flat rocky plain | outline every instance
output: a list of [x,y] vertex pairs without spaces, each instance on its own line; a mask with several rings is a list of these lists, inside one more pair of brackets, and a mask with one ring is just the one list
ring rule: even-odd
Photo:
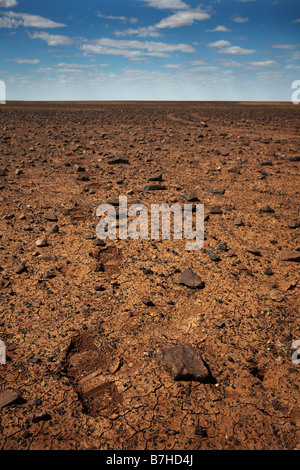
[[[0,338],[6,345],[6,364],[0,364],[0,449],[5,450],[109,450],[287,450],[300,449],[300,359],[293,346],[300,338],[299,297],[300,224],[299,203],[300,130],[299,107],[290,103],[106,102],[75,103],[35,102],[9,102],[0,107],[0,180],[1,208],[0,225],[1,281]],[[188,252],[185,239],[98,240],[96,233],[98,205],[127,195],[128,204],[139,201],[143,205],[200,203],[205,206],[204,247]],[[190,374],[180,376],[166,366],[160,358],[170,358],[177,347],[177,362],[183,350],[190,352],[185,365]],[[186,269],[196,280],[191,287],[180,281]],[[208,374],[202,379],[193,374],[194,359],[199,370],[204,367]],[[148,184],[160,184],[164,189],[149,191]]]

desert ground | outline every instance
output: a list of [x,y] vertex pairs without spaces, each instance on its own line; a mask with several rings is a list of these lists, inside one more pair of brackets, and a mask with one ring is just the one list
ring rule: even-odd
[[[291,103],[167,102],[8,102],[0,107],[0,182],[1,206],[0,229],[1,277],[0,340],[5,343],[6,360],[0,366],[0,450],[300,450],[300,363],[294,342],[300,341],[299,295],[300,225],[299,203],[300,127],[300,107]],[[98,239],[96,208],[103,203],[115,203],[119,196],[126,196],[129,204],[205,204],[204,243],[202,249],[187,251],[185,239]],[[176,350],[179,363],[183,352],[194,351],[184,363],[190,373],[177,377],[162,359]],[[198,378],[199,361],[207,373]]]

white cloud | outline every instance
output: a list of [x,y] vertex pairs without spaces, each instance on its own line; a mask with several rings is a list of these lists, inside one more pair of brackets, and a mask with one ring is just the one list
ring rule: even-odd
[[294,49],[295,46],[291,44],[273,44],[272,46],[273,48],[286,49]]
[[287,69],[300,69],[300,65],[290,64],[284,67]]
[[134,29],[135,28],[131,28],[121,31],[115,31],[115,33],[114,33],[117,37],[135,35],[138,37],[158,37],[162,35],[152,26],[147,26],[149,27],[141,27]]
[[17,1],[15,0],[0,0],[0,7],[3,7],[8,8],[13,7],[17,5]]
[[144,41],[146,42],[135,40],[118,40],[107,38],[104,38],[95,40],[82,45],[81,49],[88,53],[108,55],[121,55],[128,58],[137,58],[145,56],[168,57],[169,53],[176,52],[182,52],[184,53],[195,52],[195,49],[191,46],[187,44],[168,44],[160,42]]
[[278,64],[277,63],[277,62],[273,60],[264,60],[266,61],[262,61],[250,62],[249,65],[255,67],[260,67],[258,68],[265,67],[270,67]]
[[245,23],[249,21],[249,18],[240,16],[240,15],[237,14],[232,16],[232,21],[236,22],[237,23]]
[[293,19],[292,23],[300,23],[300,18],[298,18],[294,20]]
[[46,32],[42,32],[38,33],[39,32],[34,32],[29,36],[33,39],[39,39],[43,40],[50,46],[60,46],[69,45],[73,44],[73,39],[67,36],[50,34]]
[[220,40],[215,42],[207,44],[208,47],[212,47],[217,49],[219,54],[220,53],[235,55],[242,55],[251,54],[257,51],[255,51],[255,50],[242,48],[239,46],[232,46],[230,42],[224,40]]
[[208,44],[209,47],[218,47],[216,48],[229,46],[232,44],[228,41],[224,40],[218,40],[220,41],[216,41]]
[[238,46],[231,46],[220,50],[220,53],[223,53],[235,55],[241,55],[252,54],[256,52],[256,51],[252,49],[248,49],[242,48]]
[[189,61],[190,64],[196,66],[206,65],[206,61],[204,60],[192,60],[194,61]]
[[219,68],[216,66],[201,66],[193,68],[193,71],[202,72],[210,72],[217,71]]
[[39,64],[41,61],[38,59],[31,59],[21,58],[18,58],[14,59],[5,59],[11,61],[18,64]]
[[208,13],[199,9],[196,10],[180,11],[161,20],[155,27],[160,29],[163,28],[173,28],[185,26],[188,26],[194,23],[194,21],[200,21],[208,19],[212,16]]
[[185,3],[180,0],[141,0],[145,2],[147,6],[159,9],[186,9],[190,7]]
[[125,23],[129,22],[133,24],[138,22],[138,19],[133,17],[129,18],[128,18],[124,16],[115,16],[102,14],[99,12],[98,11],[97,16],[101,18],[114,20],[118,20],[124,23]]
[[217,26],[213,29],[210,30],[208,29],[204,31],[208,32],[231,32],[232,30],[222,25],[219,25]]
[[0,17],[0,28],[16,28],[20,26],[26,27],[45,28],[55,28],[67,26],[64,24],[55,22],[47,18],[38,15],[34,15],[25,13],[18,13],[9,11],[4,13],[2,17]]

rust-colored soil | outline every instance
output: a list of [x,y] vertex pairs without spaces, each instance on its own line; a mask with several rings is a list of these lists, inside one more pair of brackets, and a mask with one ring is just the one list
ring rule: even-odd
[[[0,364],[0,396],[6,392],[18,391],[18,399],[7,400],[0,411],[0,448],[4,450],[48,449],[183,450],[263,449],[290,450],[300,448],[299,362],[292,346],[294,341],[300,340],[299,295],[300,216],[299,211],[299,108],[293,104],[201,103],[10,103],[0,107],[0,185],[1,189],[0,250],[1,285],[0,338],[6,344],[6,364]],[[194,193],[205,206],[205,242],[202,250],[186,251],[185,240],[108,240],[102,245],[97,241],[96,228],[99,219],[95,214],[99,204],[121,195],[129,197],[127,202],[184,204],[188,193]],[[174,380],[159,360],[158,350],[188,343],[198,352],[210,372],[205,381]],[[189,267],[200,276],[205,285],[194,289],[180,283],[181,274]],[[161,172],[166,190],[144,191],[149,178]],[[129,163],[109,163],[113,157],[127,158]],[[85,171],[74,171],[74,164],[83,167]]]

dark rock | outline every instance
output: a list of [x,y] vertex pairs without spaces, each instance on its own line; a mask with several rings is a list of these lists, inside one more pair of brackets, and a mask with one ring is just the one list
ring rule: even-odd
[[144,189],[145,191],[160,190],[165,190],[166,188],[166,186],[158,184],[150,184],[145,186],[144,185]]
[[56,222],[58,220],[56,215],[53,213],[49,214],[48,213],[45,217],[46,220]]
[[160,182],[164,180],[163,179],[162,173],[158,173],[160,174],[154,175],[153,176],[148,178],[149,183],[151,181],[156,181]]
[[198,425],[195,426],[194,434],[199,436],[202,437],[207,437],[207,431],[202,427]]
[[299,262],[300,260],[300,252],[296,250],[292,250],[292,251],[285,252],[281,254],[280,259],[282,261],[290,261]]
[[243,226],[244,224],[241,217],[237,216],[233,221],[233,224],[236,226]]
[[183,344],[162,350],[158,350],[157,355],[163,366],[169,373],[174,380],[190,380],[201,381],[208,377],[209,373],[201,358],[191,344]]
[[292,156],[294,157],[289,157],[289,160],[293,162],[297,162],[300,161],[300,156]]
[[59,227],[60,226],[56,225],[54,226],[50,229],[48,233],[51,234],[58,233],[59,231]]
[[21,262],[17,267],[15,270],[15,271],[17,274],[21,274],[27,270],[26,266],[24,262]]
[[149,268],[143,268],[143,272],[145,275],[149,275],[153,274],[153,271]]
[[274,209],[267,204],[264,204],[264,205],[260,207],[259,211],[263,213],[273,213],[275,212]]
[[248,252],[257,256],[261,256],[261,254],[260,250],[256,249],[258,248],[252,247],[247,247],[247,250]]
[[210,208],[210,213],[213,214],[222,214],[222,211],[220,206],[216,205],[212,206]]
[[49,413],[45,412],[41,412],[41,413],[36,414],[32,417],[32,421],[33,423],[37,423],[41,421],[47,421],[51,420],[51,415]]
[[112,158],[108,160],[108,164],[128,164],[129,162],[127,158],[121,157],[116,157]]
[[274,273],[271,268],[266,268],[268,269],[265,269],[264,273],[269,276],[272,276]]
[[85,168],[77,164],[74,164],[73,166],[73,170],[78,173],[79,172],[84,172],[85,170]]
[[199,275],[193,272],[191,268],[187,268],[182,274],[179,283],[191,288],[200,288],[204,287],[204,283],[201,279]]
[[20,397],[18,392],[14,391],[4,391],[4,392],[0,394],[0,409],[6,406],[12,405],[16,403],[19,399]]
[[222,251],[228,251],[228,248],[226,243],[222,243],[220,244],[219,245],[219,250]]
[[190,193],[189,193],[185,195],[184,194],[184,198],[189,202],[194,202],[199,201],[198,197],[197,196],[194,192]]
[[298,220],[293,220],[288,223],[288,227],[292,229],[299,228],[300,226],[300,221]]
[[210,250],[207,250],[207,252],[209,256],[209,258],[213,261],[220,261],[220,259],[219,255],[218,255],[214,253]]
[[213,189],[212,192],[214,194],[220,195],[224,195],[225,191],[225,189]]
[[154,304],[152,300],[148,298],[142,297],[144,298],[141,298],[142,303],[147,306],[154,306]]

